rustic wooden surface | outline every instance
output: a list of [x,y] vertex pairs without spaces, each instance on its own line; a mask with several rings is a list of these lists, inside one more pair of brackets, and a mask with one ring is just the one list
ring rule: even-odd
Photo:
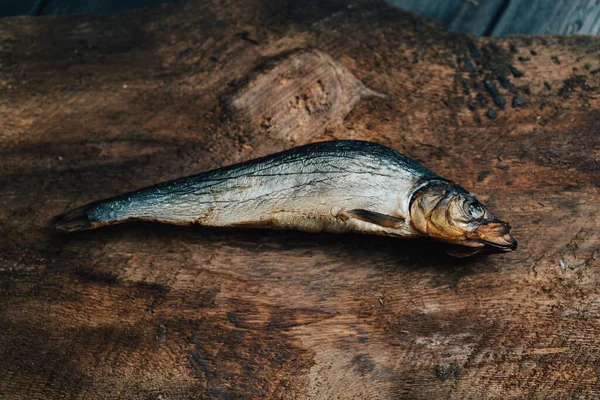
[[[193,1],[106,17],[13,18],[0,21],[0,399],[186,399],[190,398],[341,399],[592,399],[600,397],[600,205],[600,111],[600,39],[579,37],[479,39],[447,33],[430,23],[381,4],[334,2],[325,7],[288,1],[216,1]],[[345,138],[368,139],[394,147],[470,190],[512,224],[520,246],[516,253],[464,260],[451,259],[429,243],[352,235],[314,235],[290,232],[187,228],[138,223],[65,236],[52,231],[51,218],[70,207],[150,184],[259,156],[310,141]],[[244,108],[233,108],[230,100],[243,98],[262,75],[284,67],[288,57],[306,54],[301,49],[316,49],[368,88],[386,96],[362,98],[349,108],[350,95],[340,86],[303,85],[295,100],[304,122],[322,128],[301,130],[290,136]]]

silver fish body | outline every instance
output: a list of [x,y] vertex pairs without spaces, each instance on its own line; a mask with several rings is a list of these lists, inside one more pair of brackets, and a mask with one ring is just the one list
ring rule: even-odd
[[419,231],[411,221],[411,204],[414,195],[427,187],[443,185],[459,187],[442,178],[415,161],[387,147],[370,142],[345,140],[310,144],[261,158],[156,185],[113,198],[96,202],[59,216],[56,225],[59,230],[70,231],[93,228],[132,220],[153,221],[182,225],[196,224],[216,227],[249,226],[293,229],[311,232],[357,232],[402,237],[427,236],[427,232]]

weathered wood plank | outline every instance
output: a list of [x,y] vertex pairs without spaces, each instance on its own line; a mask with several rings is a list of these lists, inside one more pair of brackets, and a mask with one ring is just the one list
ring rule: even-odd
[[[0,396],[4,399],[149,399],[228,398],[285,399],[376,398],[387,399],[596,398],[600,395],[599,252],[600,67],[598,37],[477,39],[451,33],[380,3],[328,3],[328,8],[299,6],[296,2],[247,0],[226,3],[197,1],[103,18],[86,16],[0,20],[0,336]],[[248,159],[310,141],[345,138],[368,139],[394,147],[472,191],[512,224],[521,248],[508,255],[456,261],[427,243],[350,235],[313,235],[289,232],[179,228],[148,224],[123,225],[69,236],[57,235],[50,227],[51,218],[70,207],[157,182]],[[234,116],[224,100],[255,82],[266,64],[300,49],[319,49],[368,87],[387,96],[358,101],[345,117],[315,133],[269,136],[269,126]]]
[[389,3],[408,11],[414,12],[422,16],[436,20],[441,22],[445,28],[451,31],[471,34],[476,35],[485,35],[491,32],[497,15],[503,11],[504,5],[502,0],[486,1],[469,1],[465,0],[437,1],[399,0],[388,0]]
[[156,5],[163,3],[172,3],[177,0],[133,0],[109,1],[87,0],[18,0],[16,1],[0,3],[0,17],[24,15],[29,15],[33,16],[40,15],[63,15],[79,13],[106,14],[111,14],[125,10]]
[[542,0],[534,1],[525,1],[510,1],[502,16],[494,27],[492,34],[496,36],[502,36],[524,34],[534,34],[538,35],[551,34],[563,34],[568,35],[577,34],[596,35],[600,34],[600,3],[595,0],[576,0],[546,1]]
[[404,10],[414,12],[422,16],[440,21],[445,20],[459,11],[464,2],[463,0],[453,0],[441,2],[410,0],[388,0],[388,3],[398,7]]
[[80,13],[103,14],[111,14],[126,10],[157,5],[163,3],[171,3],[177,0],[129,0],[111,1],[85,0],[74,1],[70,0],[47,0],[37,15],[63,15]]
[[9,3],[5,2],[5,4],[0,4],[0,17],[22,15],[26,15],[36,8],[36,4],[41,2],[38,0],[20,0],[18,1],[13,1]]
[[[593,0],[559,1],[555,2],[522,0],[508,2],[501,0],[488,1],[470,0],[432,1],[402,0],[388,0],[389,3],[408,11],[414,12],[422,16],[440,21],[446,28],[452,31],[477,35],[505,36],[519,34],[529,35],[542,34],[582,34],[597,35],[600,31],[600,4]],[[162,3],[168,3],[176,0],[134,0],[115,2],[49,0],[43,2],[32,0],[3,6],[2,11],[3,16],[26,14],[33,12],[37,15],[63,15],[77,13],[110,14],[123,10],[150,6]]]
[[387,0],[392,4],[401,8],[441,22],[445,28],[452,31],[478,35],[504,36],[513,35],[575,34],[599,35],[600,31],[600,3],[594,0],[554,1],[537,0],[539,1],[519,0],[514,1],[494,0],[490,1],[472,0],[432,1],[404,0]]

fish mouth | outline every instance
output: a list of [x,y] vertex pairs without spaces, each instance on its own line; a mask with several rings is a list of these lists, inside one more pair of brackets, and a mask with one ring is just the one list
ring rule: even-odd
[[511,228],[508,223],[501,221],[493,221],[478,227],[473,233],[475,234],[473,239],[479,242],[501,250],[505,252],[513,251],[517,249],[517,242],[510,233]]

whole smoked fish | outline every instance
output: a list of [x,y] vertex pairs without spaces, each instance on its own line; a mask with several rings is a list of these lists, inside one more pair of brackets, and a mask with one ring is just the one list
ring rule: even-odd
[[342,140],[310,144],[246,162],[159,184],[115,197],[91,203],[57,216],[56,228],[67,233],[130,221],[152,221],[181,225],[199,225],[215,227],[259,227],[297,230],[311,232],[355,232],[404,238],[425,237],[453,245],[450,253],[457,256],[467,256],[483,250],[509,251],[516,250],[517,242],[510,234],[510,224],[499,220],[471,194],[456,184],[437,175],[420,164],[388,147],[365,141]]

